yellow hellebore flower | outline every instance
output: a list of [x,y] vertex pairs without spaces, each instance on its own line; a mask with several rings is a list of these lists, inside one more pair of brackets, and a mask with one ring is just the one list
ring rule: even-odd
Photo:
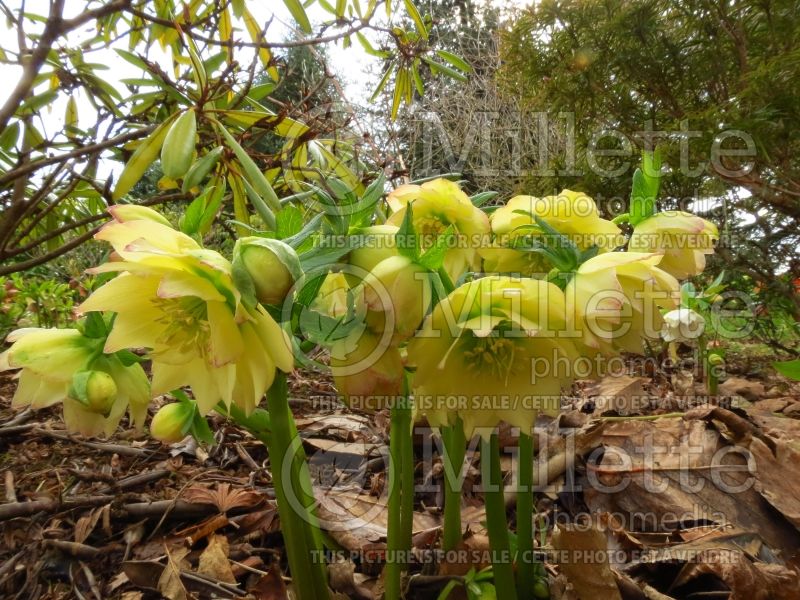
[[[125,366],[115,356],[102,356],[101,340],[85,337],[78,329],[48,329],[30,328],[13,331],[7,339],[13,345],[0,356],[0,371],[19,369],[17,389],[13,401],[14,406],[30,406],[36,410],[62,402],[65,423],[68,429],[88,436],[111,435],[126,411],[130,411],[130,420],[138,430],[142,427],[150,397],[149,384],[146,375],[139,364]],[[74,375],[92,368],[92,375],[100,385],[87,385],[88,401],[87,405],[69,396]],[[103,399],[99,397],[106,394],[110,397]],[[92,405],[92,400],[97,400],[98,404]]]
[[469,198],[456,183],[440,178],[418,185],[408,184],[400,186],[388,195],[387,201],[393,213],[386,222],[399,227],[403,222],[408,204],[413,202],[413,225],[422,242],[421,247],[425,250],[434,244],[437,236],[444,233],[447,228],[452,225],[457,240],[445,255],[444,267],[451,279],[455,281],[469,270],[480,271],[480,257],[477,250],[488,243],[490,229],[489,218],[483,211],[473,205]]
[[357,306],[359,302],[363,303],[363,288],[352,289],[345,274],[341,272],[330,272],[325,277],[315,297],[310,306],[314,310],[332,317],[341,317],[347,314],[348,308],[348,292],[354,295],[353,301]]
[[478,250],[483,260],[483,271],[487,273],[500,273],[513,274],[517,276],[533,276],[545,274],[552,268],[549,262],[540,254],[507,247],[495,241],[489,246]]
[[660,309],[675,308],[680,293],[678,281],[671,275],[658,267],[662,257],[657,254],[626,252],[614,252],[599,255],[588,260],[582,264],[567,285],[565,291],[569,314],[574,316],[572,322],[582,343],[590,349],[607,356],[621,350],[636,353],[642,353],[643,338],[657,339],[664,323]]
[[[364,245],[351,251],[348,260],[349,264],[366,272],[370,271],[379,263],[387,258],[397,255],[395,235],[399,227],[388,224],[382,224],[364,228],[358,232],[365,237]],[[350,281],[354,286],[356,281]]]
[[110,242],[122,260],[105,264],[90,271],[97,272],[124,271],[96,291],[78,308],[81,312],[110,311],[117,313],[112,330],[106,341],[105,351],[109,353],[125,348],[149,348],[153,364],[153,394],[161,394],[186,385],[190,385],[203,415],[222,400],[228,405],[233,401],[247,412],[253,409],[273,380],[275,368],[290,372],[293,366],[293,358],[287,336],[261,306],[245,307],[233,282],[231,264],[218,253],[202,248],[191,238],[152,220],[136,220],[106,225],[95,237]]
[[628,247],[629,251],[644,252],[658,252],[665,256],[658,266],[680,280],[702,273],[705,267],[706,255],[714,253],[714,242],[720,238],[716,225],[705,219],[682,211],[664,211],[648,218],[635,226]]
[[417,367],[412,385],[416,410],[425,414],[433,426],[452,424],[458,415],[462,418],[466,435],[471,436],[475,428],[482,428],[481,435],[487,435],[501,420],[530,432],[539,410],[553,415],[559,410],[561,388],[572,383],[572,367],[578,356],[572,341],[564,336],[566,314],[564,294],[558,287],[548,282],[526,278],[518,279],[501,276],[488,276],[459,287],[436,306],[408,347],[408,362]]
[[603,252],[611,250],[625,242],[618,226],[610,221],[601,218],[596,205],[592,198],[585,194],[565,189],[558,195],[539,198],[531,196],[521,195],[511,198],[506,205],[496,210],[491,217],[492,231],[498,241],[505,246],[522,236],[535,234],[536,230],[529,227],[536,225],[534,215],[539,217],[554,229],[567,237],[582,251],[596,245]]
[[377,265],[368,273],[363,282],[363,297],[367,308],[366,321],[372,330],[380,333],[387,327],[394,331],[394,341],[398,343],[412,336],[421,323],[427,312],[432,300],[432,288],[431,273],[408,258],[398,255],[386,259]]
[[330,365],[337,390],[343,395],[347,404],[353,408],[369,411],[374,411],[391,406],[393,401],[402,393],[404,368],[399,349],[391,343],[391,337],[373,333],[368,330],[356,330],[347,338],[338,342],[331,347]]

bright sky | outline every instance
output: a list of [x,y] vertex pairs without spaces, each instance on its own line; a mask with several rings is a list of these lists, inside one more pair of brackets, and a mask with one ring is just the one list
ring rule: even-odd
[[[343,49],[341,42],[327,45],[330,66],[344,84],[350,100],[355,103],[365,103],[370,95],[370,87],[376,83],[369,77],[369,66],[378,60],[367,55],[354,39],[351,48]],[[273,16],[273,22],[268,32],[268,38],[282,40],[291,34],[290,25],[292,21],[289,11],[281,0],[270,0],[269,2],[248,1],[248,7],[260,23],[265,23]],[[139,77],[140,71],[122,59],[110,48],[94,53],[89,61],[108,65],[109,69],[105,73],[108,82],[115,83],[121,79]],[[0,79],[7,84],[0,89],[0,101],[4,101],[11,89],[10,83],[19,80],[20,67],[0,64]],[[16,30],[9,28],[4,18],[0,29],[0,46],[13,51],[17,49]],[[55,104],[51,109],[52,115],[43,115],[46,127],[62,127],[66,99],[60,104]],[[312,4],[307,10],[310,19],[315,26],[331,17],[317,4]],[[50,0],[26,0],[26,10],[32,13],[47,14]],[[74,16],[86,6],[84,0],[66,0],[66,17]],[[72,44],[92,34],[92,27],[87,26],[81,34],[67,41]],[[20,9],[21,0],[12,0],[5,4],[16,13]],[[417,0],[418,7],[424,13],[427,4],[436,0]],[[512,0],[514,4],[522,6],[530,4],[530,0]],[[26,20],[26,26],[32,30],[42,26]],[[85,113],[90,109],[78,97],[79,111],[81,103]],[[123,85],[116,83],[121,93],[130,93]],[[375,43],[375,35],[368,31],[363,32]],[[170,64],[167,55],[161,55],[166,67]],[[379,9],[377,17],[385,19],[385,12]],[[157,58],[156,49],[152,49],[152,57]],[[118,46],[127,49],[126,43]],[[242,37],[249,39],[244,31]],[[243,32],[243,25],[239,23],[239,27]]]

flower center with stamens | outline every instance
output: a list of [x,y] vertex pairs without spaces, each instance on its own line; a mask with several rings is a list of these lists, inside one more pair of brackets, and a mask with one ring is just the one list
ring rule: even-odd
[[156,321],[164,325],[164,330],[157,342],[169,348],[176,349],[182,353],[196,353],[205,354],[208,343],[210,330],[207,318],[207,306],[205,301],[196,297],[184,297],[182,298],[159,298],[151,300],[163,313]]
[[497,328],[489,337],[479,337],[470,333],[463,352],[464,359],[468,367],[488,376],[499,378],[506,380],[511,376],[520,372],[526,365],[527,356],[520,338],[504,337],[509,333]]

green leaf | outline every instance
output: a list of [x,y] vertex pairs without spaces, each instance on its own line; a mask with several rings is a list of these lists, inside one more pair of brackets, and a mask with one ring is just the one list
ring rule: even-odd
[[694,285],[690,282],[686,282],[681,285],[680,290],[681,299],[680,301],[680,305],[687,308],[693,308],[693,303],[696,297],[696,290]]
[[418,258],[418,263],[429,270],[435,272],[439,270],[443,265],[446,254],[450,247],[450,242],[455,230],[451,224],[445,231],[438,235],[434,244]]
[[420,256],[420,240],[415,230],[413,223],[413,202],[409,202],[406,207],[406,212],[402,223],[395,235],[396,245],[399,254],[417,261]]
[[193,200],[186,209],[182,219],[180,228],[183,233],[191,236],[198,232],[204,211],[206,200],[204,193]]
[[774,368],[781,374],[788,378],[796,381],[800,381],[800,359],[795,359],[795,360],[780,362],[776,362],[772,363]]
[[136,149],[121,173],[112,194],[112,199],[116,201],[128,193],[141,178],[146,170],[154,161],[159,154],[165,138],[173,122],[181,112],[176,112],[159,125]]
[[256,211],[264,223],[271,231],[275,231],[277,224],[275,215],[265,201],[247,180],[248,179],[242,179],[247,196]]
[[211,445],[215,445],[215,441],[213,433],[205,417],[201,415],[197,409],[191,422],[190,432],[193,438],[198,441]]
[[359,42],[366,53],[372,56],[379,58],[387,58],[391,56],[391,53],[383,50],[376,49],[369,41],[361,32],[357,32],[356,36]]
[[630,202],[630,215],[629,222],[634,226],[653,215],[656,208],[656,201],[660,186],[660,173],[661,165],[660,152],[654,152],[644,151],[642,155],[642,167],[635,170],[633,178]]
[[226,128],[217,121],[216,124],[218,129],[225,139],[227,144],[233,151],[245,172],[245,176],[258,194],[269,204],[270,208],[273,212],[279,211],[281,207],[280,201],[271,185],[264,175],[252,159],[227,130]]
[[284,3],[302,30],[306,33],[312,33],[312,28],[305,10],[299,0],[284,0]]
[[459,56],[445,50],[437,50],[436,54],[456,68],[467,73],[472,72],[472,69],[471,65]]
[[276,215],[277,226],[275,231],[277,238],[283,240],[295,235],[301,231],[303,226],[303,215],[301,210],[294,206],[288,205],[282,208]]
[[464,74],[450,67],[427,57],[422,57],[422,59],[431,69],[434,74],[443,74],[455,80],[462,82],[466,82],[468,79]]
[[131,64],[142,69],[143,70],[148,71],[149,69],[147,62],[135,54],[131,52],[122,49],[116,48],[115,50],[119,56]]
[[479,208],[481,207],[498,195],[499,192],[495,191],[487,191],[483,192],[480,192],[470,197],[471,201],[474,206]]
[[413,0],[404,0],[405,7],[410,17],[414,22],[417,30],[424,39],[428,41],[428,32],[422,17],[414,4]]
[[202,157],[197,160],[190,168],[183,179],[182,190],[185,193],[201,183],[203,179],[217,163],[225,148],[221,146],[212,150]]
[[19,122],[15,121],[6,127],[0,134],[0,148],[6,151],[10,151],[14,147],[15,147],[19,138],[20,128]]
[[93,338],[105,338],[109,332],[101,313],[97,312],[90,312],[85,319],[83,323],[83,332],[86,337]]
[[377,98],[388,82],[396,64],[396,62],[391,62],[387,68],[372,95],[370,98],[370,102],[374,102]]

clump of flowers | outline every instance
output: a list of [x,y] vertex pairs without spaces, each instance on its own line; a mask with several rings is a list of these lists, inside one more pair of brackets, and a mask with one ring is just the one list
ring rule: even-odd
[[152,394],[163,394],[184,386],[191,387],[202,415],[208,412],[220,401],[228,405],[235,402],[248,412],[254,408],[273,381],[276,367],[287,372],[293,368],[293,358],[286,335],[263,307],[254,301],[246,304],[234,281],[232,264],[219,253],[203,248],[192,238],[160,222],[158,212],[151,216],[141,211],[107,224],[95,237],[110,243],[119,259],[92,269],[93,273],[116,272],[120,274],[94,292],[79,308],[80,312],[109,311],[117,314],[104,348],[109,353],[132,348],[146,348],[152,363]]
[[12,402],[14,406],[30,406],[37,409],[61,403],[65,422],[68,429],[88,436],[112,434],[127,411],[132,426],[138,429],[143,427],[150,398],[150,387],[146,374],[139,363],[117,355],[103,353],[104,336],[93,337],[78,328],[60,329],[28,328],[12,332],[7,339],[12,346],[0,355],[0,371],[19,369],[17,376],[18,385]]

